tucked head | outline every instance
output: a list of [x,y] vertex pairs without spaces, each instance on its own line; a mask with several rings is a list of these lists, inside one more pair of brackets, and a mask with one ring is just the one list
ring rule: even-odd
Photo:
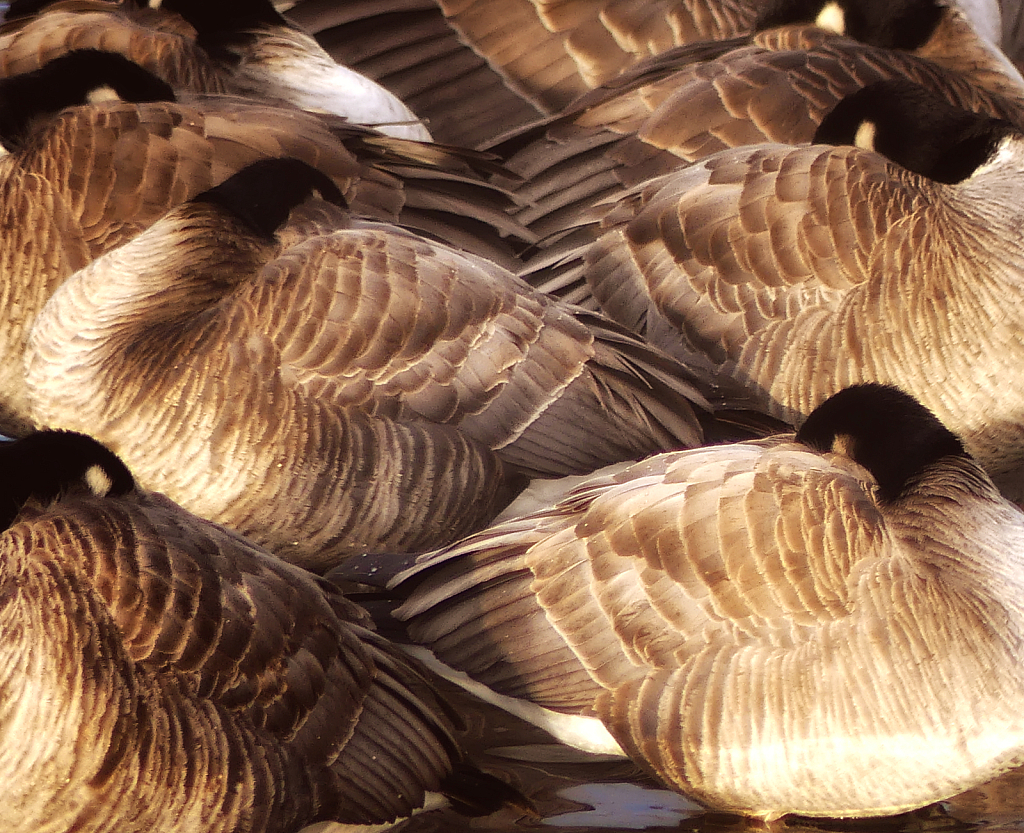
[[0,80],[0,141],[7,150],[14,150],[23,144],[37,122],[51,117],[65,108],[115,98],[130,102],[175,101],[174,91],[167,83],[122,55],[98,50],[72,50],[36,70]]
[[344,205],[344,197],[333,181],[319,170],[304,162],[293,158],[271,158],[252,163],[217,186],[196,196],[192,202],[215,204],[231,212],[244,222],[257,234],[270,239],[288,217],[291,211],[305,200],[316,196],[338,205]]
[[874,83],[844,98],[823,120],[812,141],[819,144],[853,145],[880,153],[901,166],[938,182],[953,183],[966,179],[980,166],[990,159],[1004,138],[1017,132],[1008,121],[957,108],[940,96],[908,80],[892,79]]
[[40,431],[18,440],[0,442],[0,529],[6,529],[30,498],[46,502],[55,500],[72,491],[88,492],[101,497],[124,495],[136,486],[130,471],[116,455],[93,438],[78,433],[61,431]]
[[895,49],[914,50],[926,43],[933,35],[946,10],[935,0],[767,0],[756,25],[758,29],[795,24],[814,24],[873,46]]
[[961,441],[912,396],[893,386],[870,383],[848,387],[832,396],[811,413],[797,434],[797,440],[821,452],[834,451],[844,453],[871,473],[878,483],[880,499],[892,502],[900,497],[911,480],[942,458],[949,456],[967,457]]

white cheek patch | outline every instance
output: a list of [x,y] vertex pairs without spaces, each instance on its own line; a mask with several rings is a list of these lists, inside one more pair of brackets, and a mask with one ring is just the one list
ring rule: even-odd
[[854,145],[859,148],[874,151],[875,147],[876,127],[875,123],[869,120],[865,120],[857,129],[854,140]]
[[829,2],[822,9],[815,20],[815,25],[823,29],[829,30],[841,35],[845,35],[846,31],[845,20],[845,14],[842,8],[835,2]]
[[95,496],[100,497],[105,497],[109,492],[113,485],[113,481],[104,469],[99,465],[93,465],[85,472],[85,481]]
[[89,92],[86,99],[89,104],[95,104],[107,101],[118,101],[122,99],[113,88],[108,85],[103,85]]

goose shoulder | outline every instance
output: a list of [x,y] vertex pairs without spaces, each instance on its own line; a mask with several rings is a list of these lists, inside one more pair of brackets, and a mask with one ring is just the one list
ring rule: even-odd
[[[1017,651],[1024,623],[1019,602],[1024,515],[1005,501],[951,433],[908,397],[892,389],[865,386],[845,391],[809,419],[801,435],[659,455],[578,486],[554,506],[486,530],[446,550],[424,556],[390,583],[405,600],[396,612],[413,642],[429,649],[444,663],[521,697],[570,714],[593,712],[632,758],[665,783],[710,807],[772,818],[788,813],[829,816],[883,815],[921,806],[980,783],[1021,759],[1022,724],[1016,703],[1024,692]],[[560,690],[548,669],[564,670],[566,685]]]
[[[584,250],[584,272],[607,313],[681,357],[694,352],[711,358],[724,375],[738,381],[769,411],[795,425],[827,396],[847,384],[870,380],[896,383],[914,394],[964,438],[971,452],[1007,490],[1020,467],[1014,428],[1019,401],[1013,388],[994,381],[1012,373],[1016,341],[1006,320],[1006,298],[1015,297],[1021,250],[1010,230],[1018,223],[1020,134],[1004,122],[962,113],[943,123],[941,101],[926,105],[927,120],[913,123],[911,101],[902,99],[897,122],[863,96],[851,102],[878,111],[849,125],[849,142],[865,119],[874,126],[874,144],[887,146],[924,171],[962,181],[940,183],[865,148],[813,145],[801,148],[766,145],[730,150],[652,184],[649,190],[616,206],[605,235]],[[900,93],[890,84],[879,91],[885,100]],[[927,299],[942,295],[946,305],[935,309]],[[918,336],[930,332],[927,350]],[[979,357],[987,370],[979,376]],[[969,159],[975,170],[962,170]]]
[[[327,561],[359,548],[425,549],[481,526],[510,499],[519,477],[576,473],[662,448],[701,443],[708,405],[683,367],[607,320],[578,315],[525,286],[491,262],[388,226],[350,222],[348,215],[313,195],[278,229],[279,216],[261,219],[262,231],[247,227],[224,202],[275,204],[298,163],[273,160],[244,170],[214,191],[174,210],[126,245],[107,253],[67,280],[36,319],[27,363],[34,418],[42,425],[69,427],[89,413],[90,429],[124,455],[140,478],[192,509],[228,523],[283,554]],[[268,519],[265,498],[277,491],[288,510]],[[60,375],[74,376],[74,395],[57,395]],[[237,199],[223,189],[245,178]],[[126,422],[115,415],[121,409],[143,417]],[[158,425],[168,442],[153,444]],[[92,336],[68,340],[70,331]],[[216,461],[231,459],[230,472]],[[291,524],[309,528],[298,536]],[[222,380],[233,380],[229,397]]]
[[[465,765],[447,709],[420,669],[368,627],[368,617],[330,585],[284,563],[230,531],[192,516],[163,496],[136,488],[127,469],[90,438],[45,432],[1,447],[5,497],[27,477],[34,482],[0,538],[7,603],[4,607],[3,683],[12,694],[0,714],[8,739],[0,755],[8,799],[0,813],[7,829],[120,829],[288,831],[325,818],[355,825],[391,823],[422,807],[429,794],[459,790],[454,772]],[[515,793],[481,773],[487,786],[508,797]],[[93,473],[98,468],[109,477],[102,484]]]
[[305,109],[336,114],[354,122],[375,127],[387,135],[421,141],[431,141],[431,134],[424,124],[399,98],[371,79],[336,62],[312,36],[281,15],[270,0],[230,0],[216,5],[190,0],[168,0],[150,4],[133,0],[143,5],[154,5],[166,14],[179,15],[195,29],[197,45],[207,53],[211,62],[220,66],[238,94],[284,100]]
[[508,84],[483,58],[461,40],[434,0],[380,0],[371,4],[326,5],[313,0],[299,0],[288,8],[285,15],[315,37],[330,55],[343,64],[369,76],[394,92],[427,123],[435,140],[474,148],[511,128],[534,121],[542,112]]

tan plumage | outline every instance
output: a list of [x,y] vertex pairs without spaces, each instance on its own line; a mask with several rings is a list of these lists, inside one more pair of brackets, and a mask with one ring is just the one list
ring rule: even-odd
[[[523,474],[548,477],[585,471],[657,450],[702,442],[706,404],[682,367],[600,317],[574,313],[522,284],[496,264],[387,226],[352,222],[346,212],[315,198],[277,231],[258,236],[231,212],[205,203],[186,203],[127,244],[83,268],[57,291],[33,327],[27,361],[32,417],[41,426],[85,425],[127,460],[140,479],[198,513],[225,522],[290,560],[320,569],[359,549],[412,550],[441,545],[483,525],[510,499]],[[245,187],[276,181],[273,170],[263,169]],[[261,204],[263,197],[245,193],[238,204]],[[281,187],[298,175],[286,167]]]
[[510,129],[535,121],[542,112],[507,85],[506,80],[460,39],[444,17],[435,0],[363,0],[359,2],[334,3],[329,0],[301,0],[287,8],[287,16],[311,33],[336,60],[378,81],[405,101],[427,123],[435,140],[474,148]]
[[[768,141],[795,144],[809,142],[822,118],[846,95],[883,78],[908,78],[934,91],[954,105],[1023,123],[1024,95],[1001,84],[997,92],[985,86],[980,74],[964,75],[912,53],[870,46],[814,27],[780,27],[743,39],[680,48],[641,64],[579,100],[559,116],[510,136],[493,148],[522,179],[522,184],[511,184],[523,206],[515,216],[546,242],[522,277],[545,291],[556,291],[577,303],[575,276],[547,268],[565,253],[564,236],[593,217],[588,213],[599,200],[614,198],[637,184],[728,148]],[[589,239],[586,230],[570,240]]]
[[507,522],[426,557],[391,583],[409,597],[396,612],[415,642],[499,693],[565,714],[598,717],[626,752],[659,779],[710,807],[770,818],[789,813],[833,817],[889,814],[931,803],[989,779],[1024,757],[1024,677],[1019,656],[1024,642],[1024,514],[1003,499],[978,465],[962,454],[954,437],[891,394],[868,391],[865,408],[846,398],[814,428],[814,443],[791,437],[659,455],[582,485],[547,510]]
[[[174,0],[152,9],[133,0],[117,3],[100,0],[60,0],[32,16],[17,18],[0,29],[0,77],[28,72],[73,49],[94,48],[121,54],[167,81],[176,91],[196,93],[226,93],[272,102],[284,101],[304,109],[335,114],[356,123],[377,127],[387,135],[430,142],[429,132],[403,103],[374,82],[338,64],[308,34],[286,23],[267,2],[265,18],[251,27],[238,23],[253,36],[239,39],[230,50],[219,49],[219,36],[209,45],[178,12]],[[231,17],[233,10],[225,8],[218,13]],[[260,4],[247,0],[255,9]]]
[[640,4],[626,0],[594,0],[588,3],[553,3],[542,0],[436,0],[465,41],[549,114],[561,110],[578,96],[605,83],[640,61],[689,43],[730,39],[751,34],[768,20],[804,18],[830,27],[833,21],[845,27],[852,10],[879,20],[873,22],[895,40],[914,35],[902,30],[915,24],[898,16],[914,9],[939,8],[940,22],[919,53],[959,70],[990,72],[994,84],[1019,83],[1019,75],[997,48],[998,33],[986,29],[993,37],[980,37],[970,16],[972,3],[893,2],[882,4],[835,2],[805,3],[765,0],[660,0]]
[[[451,718],[422,671],[371,630],[366,615],[329,584],[284,563],[230,531],[192,516],[163,496],[135,488],[123,467],[81,447],[87,438],[39,434],[29,439],[36,453],[21,453],[20,466],[11,464],[9,443],[3,446],[2,512],[14,515],[0,536],[0,580],[4,595],[0,675],[5,695],[0,706],[0,774],[5,782],[0,822],[9,833],[146,833],[290,833],[311,822],[332,819],[353,825],[390,823],[423,806],[428,791],[446,791],[461,758]],[[12,508],[7,501],[26,478],[37,488]]]
[[196,45],[194,30],[178,16],[107,0],[59,0],[37,14],[10,20],[0,27],[0,78],[33,71],[74,49],[97,49],[121,54],[168,82],[175,90],[199,93],[237,93],[228,75]]
[[0,160],[0,216],[7,230],[0,258],[0,274],[7,276],[0,286],[0,305],[7,319],[0,337],[4,359],[0,364],[0,430],[17,433],[25,429],[21,355],[24,337],[36,312],[64,278],[93,258],[125,242],[177,204],[217,184],[249,163],[264,157],[295,156],[319,167],[338,184],[355,213],[401,222],[509,264],[514,262],[502,237],[518,225],[506,215],[507,196],[482,181],[479,168],[494,169],[488,161],[469,151],[381,136],[373,131],[295,109],[261,104],[223,95],[172,102],[135,103],[112,101],[67,109],[32,134],[23,147]]
[[[733,385],[762,408],[795,425],[819,403],[842,386],[870,380],[895,383],[914,394],[965,440],[968,449],[1014,500],[1024,495],[1021,431],[1024,400],[1012,380],[1021,356],[1019,305],[1024,252],[1019,241],[1021,137],[1011,130],[994,157],[961,183],[940,183],[905,169],[873,151],[851,147],[762,145],[723,152],[648,186],[614,211],[606,233],[586,252],[583,270],[598,302],[609,315],[679,357],[701,355],[715,366],[722,391]],[[953,139],[938,129],[926,138],[904,124],[896,134],[907,142]]]
[[[749,35],[763,18],[841,21],[845,9],[895,39],[913,37],[915,24],[899,16],[910,11],[943,7],[926,2],[793,2],[789,0],[664,0],[640,3],[629,0],[595,0],[556,4],[545,0],[398,0],[338,4],[323,0],[299,0],[288,4],[287,14],[313,33],[335,58],[387,84],[428,120],[436,136],[474,146],[526,121],[524,98],[546,114],[558,112],[578,96],[606,82],[639,61],[684,44]],[[992,24],[993,11],[969,0],[946,12],[942,25],[955,43],[956,61],[982,54],[984,64],[1000,65],[998,72],[1016,72],[989,42],[999,40]],[[487,118],[477,118],[477,110],[486,110]]]

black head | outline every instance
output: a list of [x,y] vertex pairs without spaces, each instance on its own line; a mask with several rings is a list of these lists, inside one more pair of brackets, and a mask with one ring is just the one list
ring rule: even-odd
[[196,196],[194,202],[215,204],[233,213],[259,235],[269,239],[284,222],[294,208],[310,197],[316,196],[338,205],[344,205],[344,198],[335,183],[319,170],[300,160],[286,157],[260,160],[247,166],[217,186]]
[[53,60],[36,70],[0,80],[0,143],[9,150],[22,146],[37,120],[51,116],[68,107],[87,104],[99,94],[112,92],[120,99],[131,102],[175,101],[173,89],[164,81],[122,55],[96,50],[74,50]]
[[797,434],[797,440],[821,452],[841,450],[871,473],[877,481],[879,499],[892,502],[899,498],[911,480],[943,457],[952,456],[967,457],[961,441],[912,396],[893,386],[871,383],[849,387],[833,395],[811,413]]
[[[276,9],[270,0],[162,0],[158,5],[162,11],[174,12],[182,17],[197,31],[197,44],[213,57],[233,63],[238,61],[238,56],[230,47],[242,45],[253,39],[255,31],[268,26],[291,26],[288,22]],[[145,7],[156,5],[152,0],[128,0],[132,5]]]
[[33,498],[45,502],[53,501],[73,490],[87,491],[98,496],[119,496],[129,492],[136,487],[131,473],[116,455],[93,438],[78,433],[61,431],[40,431],[19,440],[0,442],[0,529],[6,529],[27,501]]
[[841,22],[840,33],[869,45],[891,49],[915,50],[929,41],[946,11],[934,0],[768,0],[756,25],[759,30],[783,25],[816,23],[822,18]]
[[855,145],[876,151],[901,166],[938,182],[951,183],[963,181],[992,156],[1002,139],[1016,131],[1009,122],[955,107],[940,96],[908,80],[891,79],[874,83],[844,98],[822,122],[813,138],[816,144]]

